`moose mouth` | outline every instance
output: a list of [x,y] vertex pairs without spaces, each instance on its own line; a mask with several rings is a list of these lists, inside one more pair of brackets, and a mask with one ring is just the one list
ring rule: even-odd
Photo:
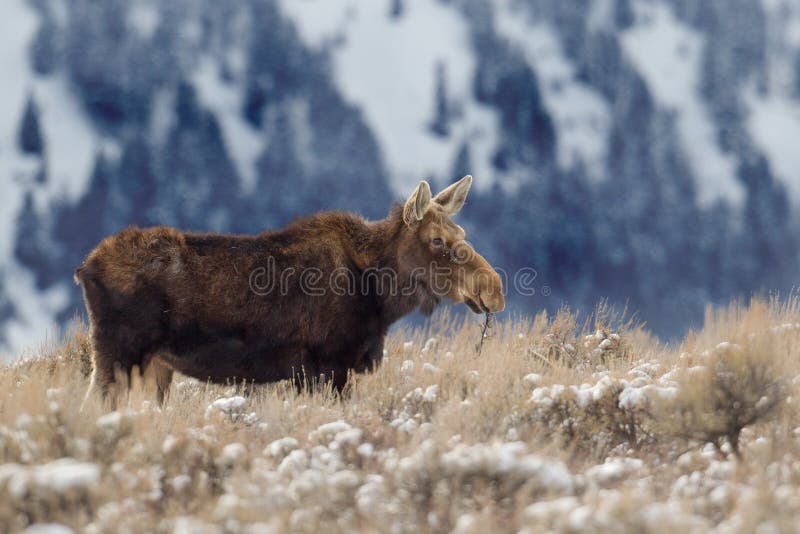
[[477,314],[489,313],[490,311],[488,307],[484,304],[479,296],[477,296],[477,301],[474,299],[468,297],[464,297],[464,301],[471,311]]

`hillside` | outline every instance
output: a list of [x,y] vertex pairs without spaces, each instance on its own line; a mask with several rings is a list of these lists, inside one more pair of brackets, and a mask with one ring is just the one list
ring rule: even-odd
[[152,392],[138,383],[121,410],[105,414],[93,399],[82,413],[77,412],[86,386],[87,333],[78,328],[62,346],[44,348],[0,369],[0,524],[11,531],[50,523],[48,532],[287,532],[351,531],[370,532],[675,532],[788,532],[795,529],[800,507],[798,386],[800,382],[800,300],[786,304],[759,302],[708,312],[705,330],[688,335],[679,345],[665,347],[644,331],[601,307],[588,322],[564,311],[555,316],[503,322],[492,329],[479,357],[475,352],[479,326],[440,316],[425,330],[399,331],[390,339],[384,363],[376,372],[356,378],[351,391],[341,398],[324,391],[298,393],[282,385],[258,387],[246,394],[240,388],[208,386],[189,379],[177,379],[164,406],[151,403]]
[[705,304],[796,285],[800,164],[794,140],[800,137],[800,11],[792,0],[602,0],[490,1],[484,0],[251,0],[223,5],[213,0],[109,0],[6,0],[0,10],[0,62],[7,79],[0,91],[0,184],[5,192],[0,217],[0,346],[13,353],[55,332],[82,309],[71,271],[98,240],[130,224],[167,224],[189,229],[253,232],[281,225],[296,216],[322,209],[353,209],[372,219],[384,215],[393,199],[404,198],[420,178],[442,184],[469,172],[476,176],[476,187],[461,220],[479,251],[509,274],[523,268],[536,270],[536,295],[508,295],[511,308],[527,312],[555,311],[564,303],[585,310],[602,297],[637,310],[657,334],[670,339],[701,323]]

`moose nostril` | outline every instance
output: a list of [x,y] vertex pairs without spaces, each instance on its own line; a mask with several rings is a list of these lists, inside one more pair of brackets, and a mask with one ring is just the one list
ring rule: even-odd
[[505,306],[503,297],[501,293],[496,293],[490,292],[487,294],[479,295],[479,301],[481,305],[486,311],[491,312],[499,312],[503,310]]
[[492,268],[488,267],[479,271],[473,278],[470,284],[464,290],[465,293],[474,295],[472,298],[478,307],[485,312],[501,312],[505,307],[505,301],[503,293],[503,284],[501,278]]

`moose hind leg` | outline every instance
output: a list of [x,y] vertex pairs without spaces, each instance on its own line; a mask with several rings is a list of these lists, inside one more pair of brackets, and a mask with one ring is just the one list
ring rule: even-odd
[[93,335],[93,369],[89,388],[84,403],[93,395],[98,395],[102,402],[109,405],[111,409],[116,409],[119,400],[120,394],[126,392],[130,385],[134,366],[141,366],[143,352],[136,346],[128,345],[114,338],[108,339],[97,330]]
[[94,397],[98,397],[104,405],[109,401],[113,409],[116,405],[116,379],[113,361],[104,357],[97,358],[97,353],[95,350],[92,357],[93,361],[93,367],[90,379],[90,383],[80,409],[82,412],[90,398]]
[[156,356],[153,356],[146,359],[143,365],[142,373],[144,380],[147,385],[154,384],[159,405],[163,405],[167,393],[171,384],[173,376],[173,369]]
[[[94,396],[98,397],[103,405],[110,407],[111,410],[116,409],[120,392],[120,380],[126,374],[124,369],[112,355],[99,352],[95,349],[93,356],[93,368],[90,380],[90,384],[81,407],[82,410],[89,398]],[[127,370],[128,386],[130,382],[130,369]]]
[[383,358],[384,344],[384,335],[378,335],[367,340],[362,348],[362,352],[356,363],[351,370],[346,368],[341,369],[338,376],[334,373],[333,380],[333,384],[336,390],[341,394],[347,392],[347,388],[349,384],[349,372],[360,374],[372,372],[376,370],[380,365]]
[[106,287],[90,270],[85,270],[81,275],[84,297],[91,324],[93,373],[84,406],[89,396],[98,395],[104,403],[110,403],[112,410],[117,405],[119,394],[130,387],[132,369],[136,366],[142,367],[143,356],[157,346],[162,332],[161,320],[163,307],[161,300],[157,295],[148,294],[138,297],[127,295]]
[[379,367],[383,359],[384,353],[384,349],[385,335],[379,335],[370,340],[370,341],[365,352],[365,371],[374,371]]

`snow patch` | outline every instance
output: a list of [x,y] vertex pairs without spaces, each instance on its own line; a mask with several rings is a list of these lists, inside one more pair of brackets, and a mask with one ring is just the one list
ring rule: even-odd
[[528,63],[537,75],[539,87],[546,107],[554,122],[556,128],[558,145],[557,160],[560,167],[570,169],[581,163],[588,172],[601,179],[607,156],[607,141],[610,129],[610,112],[604,98],[590,87],[577,80],[574,67],[563,53],[558,36],[551,27],[544,24],[529,24],[508,1],[506,6],[497,9],[496,27],[503,36],[509,38],[521,49]]
[[309,433],[308,438],[310,442],[321,442],[326,440],[329,441],[335,438],[339,434],[351,430],[353,427],[345,421],[339,420],[320,425],[317,429]]
[[106,436],[113,437],[128,432],[131,428],[136,417],[136,412],[129,409],[122,411],[113,411],[99,417],[96,421],[96,426],[105,433]]
[[526,446],[523,442],[480,444],[471,445],[457,444],[452,450],[444,453],[441,458],[442,466],[447,473],[465,476],[477,476],[482,474],[492,476],[513,474],[530,482],[536,482],[538,486],[548,491],[569,492],[573,487],[572,475],[562,462],[549,458],[545,458],[530,454],[525,454]]
[[299,443],[295,438],[289,437],[283,437],[272,442],[264,448],[263,454],[276,458],[282,458],[299,447]]
[[[469,142],[476,187],[489,188],[495,178],[491,160],[499,127],[496,112],[476,102],[472,96],[472,83],[476,64],[471,49],[468,24],[457,9],[440,2],[408,2],[402,17],[389,18],[386,3],[372,0],[341,0],[307,1],[281,0],[280,4],[284,13],[296,23],[300,36],[308,46],[319,49],[331,45],[334,78],[345,99],[360,107],[368,124],[376,134],[392,174],[392,183],[398,195],[405,196],[424,178],[436,177],[448,181],[454,178],[450,173],[459,149],[464,141]],[[439,138],[428,130],[435,110],[436,70],[439,64],[444,64],[448,99],[461,113],[451,121],[451,135]]]
[[238,463],[241,459],[246,457],[247,453],[247,449],[242,443],[231,443],[224,446],[219,458],[219,463],[226,466],[230,467]]
[[605,460],[605,463],[593,466],[586,471],[586,476],[601,486],[616,482],[624,478],[641,470],[643,466],[642,460],[633,458],[613,458]]
[[28,48],[39,25],[35,12],[22,0],[9,0],[4,3],[0,26],[0,69],[10,74],[0,87],[0,186],[3,190],[3,208],[0,212],[0,259],[6,279],[5,290],[17,309],[17,316],[5,325],[4,332],[10,351],[19,352],[39,343],[49,333],[52,337],[58,330],[54,315],[68,302],[65,287],[55,287],[45,292],[38,291],[29,272],[11,260],[16,232],[15,225],[25,192],[30,188],[31,178],[39,164],[36,158],[21,154],[17,145],[17,132],[28,94],[32,94],[38,105],[40,126],[45,145],[48,180],[40,196],[75,201],[85,191],[98,142],[93,131],[63,76],[36,77],[28,64]]
[[[32,273],[12,261],[4,266],[6,279],[14,283],[6,283],[4,289],[9,300],[14,303],[17,314],[5,324],[4,332],[10,349],[17,353],[34,352],[45,343],[56,340],[61,330],[55,319],[56,314],[63,309],[69,300],[67,288],[62,285],[57,285],[45,291],[37,291]],[[9,237],[15,237],[13,231]]]
[[800,108],[797,102],[777,95],[757,96],[754,91],[749,91],[745,96],[749,114],[746,124],[748,131],[757,147],[769,158],[772,172],[789,188],[790,196],[796,201],[800,200],[800,151],[797,144],[800,139]]
[[264,148],[264,140],[262,135],[241,117],[242,101],[241,87],[224,83],[220,77],[217,63],[207,56],[200,63],[193,76],[193,81],[203,106],[212,111],[220,123],[222,129],[225,146],[235,165],[245,191],[252,192],[256,183],[256,163]]
[[0,470],[0,482],[6,481],[6,488],[11,495],[16,498],[21,498],[32,492],[63,493],[74,490],[87,490],[96,485],[100,477],[100,469],[98,465],[91,463],[83,463],[71,458],[64,458],[44,464],[28,467],[15,464],[4,464]]
[[232,397],[226,397],[215,400],[209,407],[210,411],[217,410],[226,413],[232,413],[241,409],[246,405],[246,399],[241,396],[236,396]]
[[254,412],[246,413],[247,399],[241,396],[234,396],[230,397],[224,397],[216,400],[207,407],[205,414],[206,419],[216,417],[234,422],[243,422],[248,425],[252,425],[258,421],[258,415]]
[[717,142],[714,124],[699,95],[700,79],[700,63],[704,42],[699,34],[677,20],[669,7],[662,3],[635,3],[636,11],[636,24],[621,34],[621,42],[624,53],[643,77],[649,90],[660,107],[675,112],[682,145],[697,180],[698,200],[701,206],[708,206],[721,197],[738,206],[743,202],[744,191],[736,176],[734,157],[723,152]]
[[23,532],[23,534],[75,534],[74,530],[64,525],[53,523],[36,523],[26,528]]
[[128,13],[127,22],[128,26],[144,39],[148,39],[152,37],[158,27],[160,20],[160,15],[157,8],[153,4],[134,3]]
[[45,142],[48,170],[48,194],[54,198],[64,198],[75,203],[86,190],[95,156],[100,146],[100,142],[88,121],[76,96],[69,87],[62,75],[53,77],[36,79],[34,93],[40,108],[40,121]]
[[3,15],[0,19],[0,71],[7,73],[0,87],[0,185],[3,191],[3,208],[0,212],[0,258],[6,258],[10,256],[11,240],[14,235],[14,222],[23,199],[16,179],[20,174],[26,175],[26,166],[17,149],[17,133],[28,92],[31,88],[30,71],[27,62],[27,50],[38,24],[35,14],[24,0],[5,0],[3,6]]

